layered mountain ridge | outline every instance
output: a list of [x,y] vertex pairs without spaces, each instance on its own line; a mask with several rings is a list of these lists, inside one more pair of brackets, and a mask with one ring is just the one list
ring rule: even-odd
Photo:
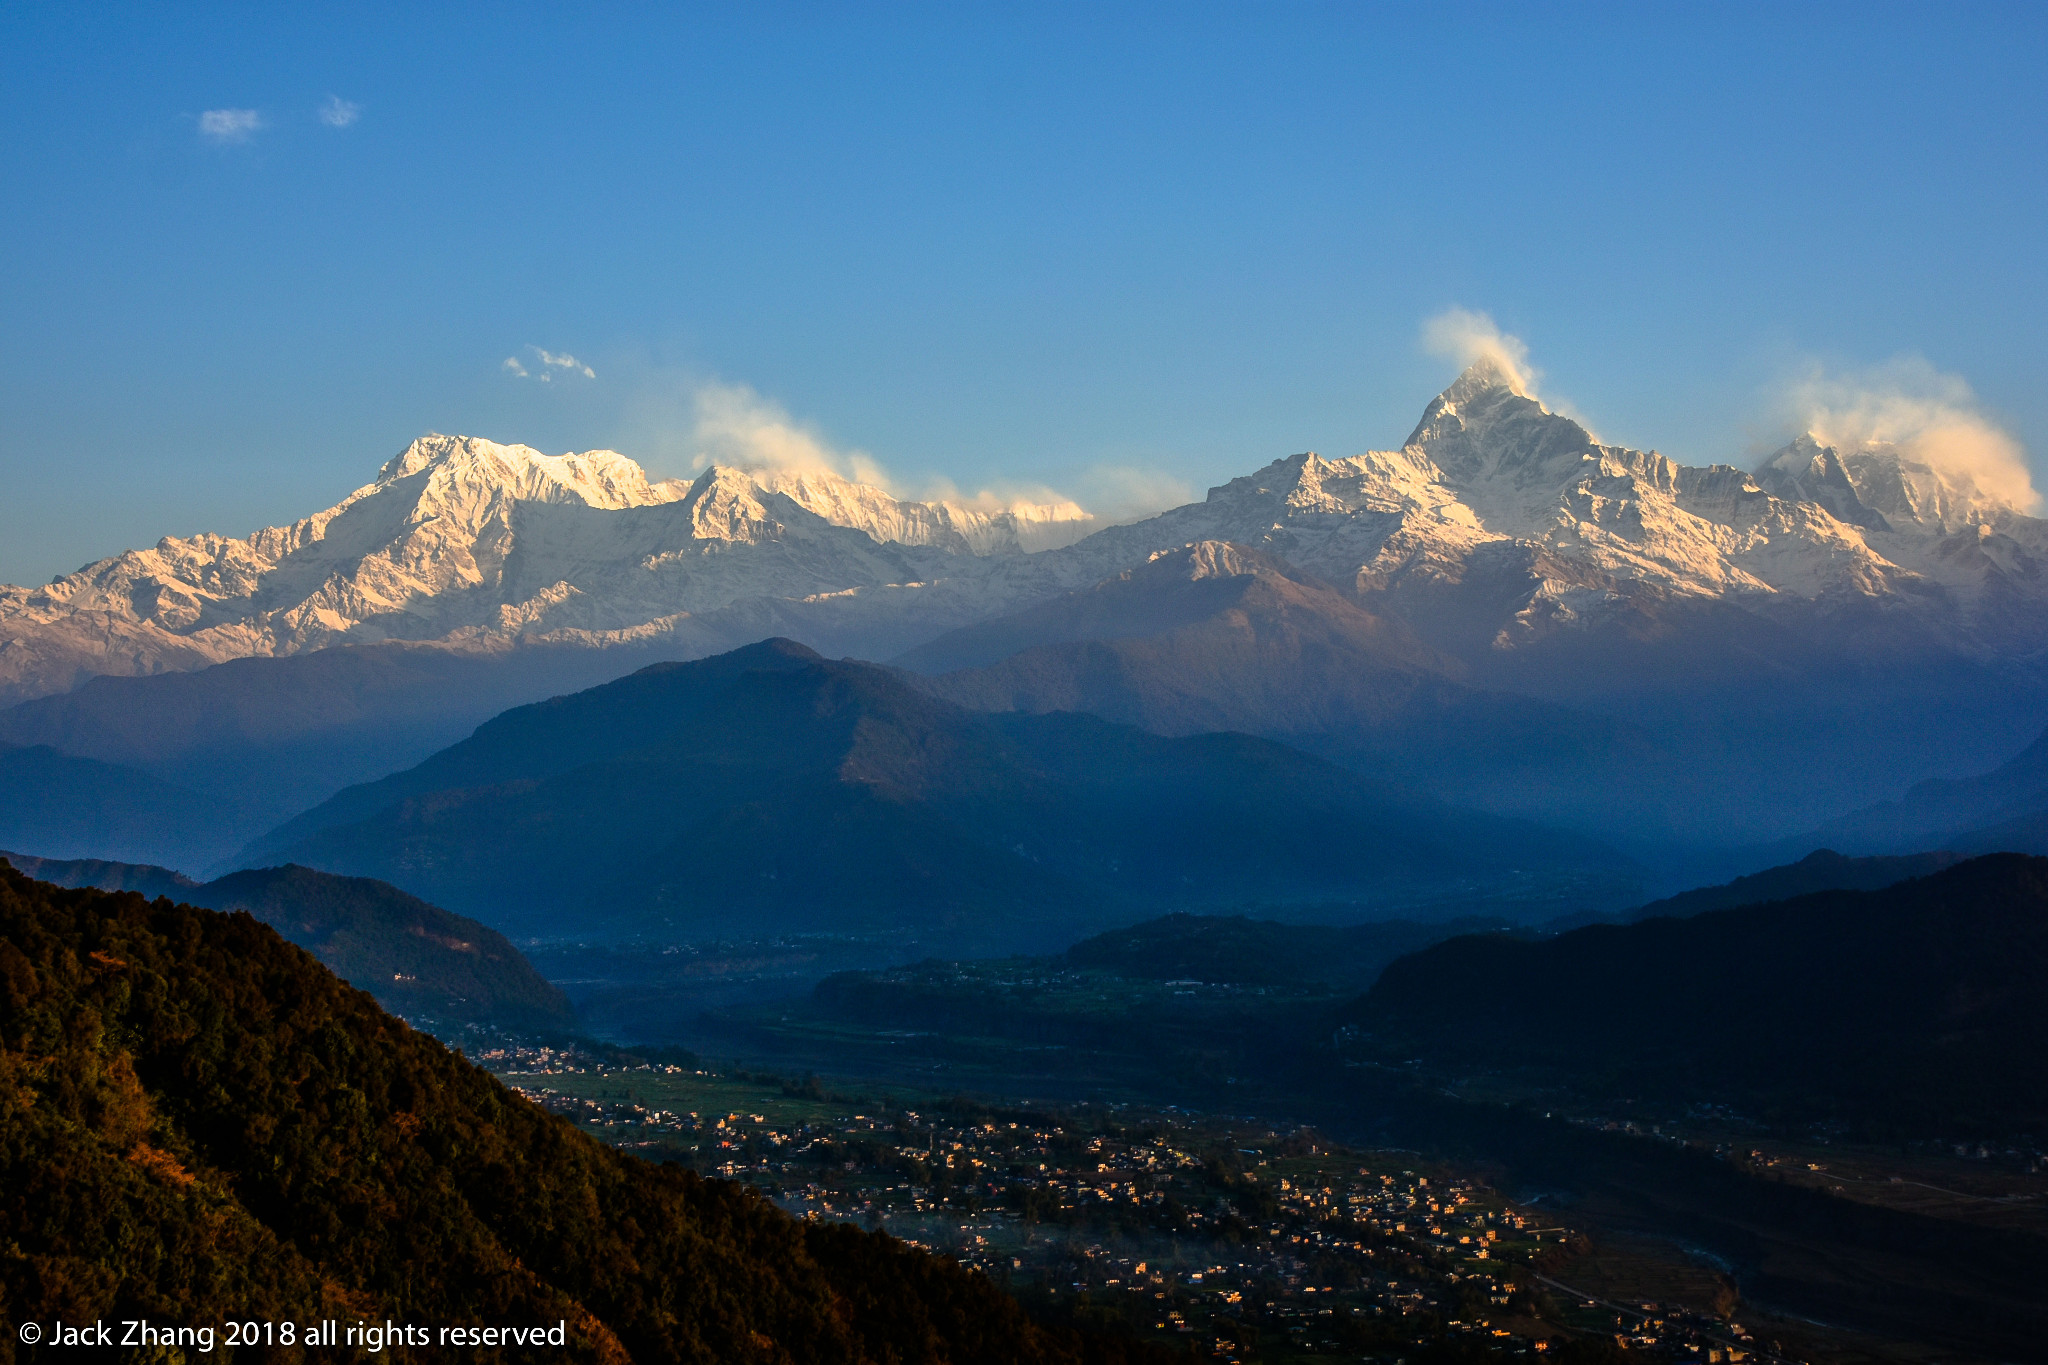
[[751,932],[918,933],[924,942],[1042,948],[1153,908],[1277,906],[1311,918],[1359,919],[1397,910],[1427,919],[1484,911],[1540,919],[1561,904],[1630,903],[1636,870],[1609,849],[1532,825],[1454,810],[1271,742],[1231,733],[1165,738],[1087,715],[987,715],[940,701],[878,665],[828,661],[792,641],[773,640],[705,660],[652,666],[610,684],[505,713],[415,768],[344,791],[242,851],[239,864],[289,861],[345,875],[372,876],[513,933],[743,936]]
[[[1540,1080],[1546,1091],[1726,1102],[1752,1117],[1858,1123],[1891,1139],[1966,1131],[2035,1132],[2044,1117],[2043,1013],[2034,1005],[2048,969],[2048,860],[1996,853],[1872,889],[1838,889],[1622,925],[1596,925],[1538,941],[1496,934],[1450,939],[1392,964],[1346,1015],[1367,1032],[1369,1051],[1463,1067],[1480,1060],[1490,1074]],[[1543,983],[1543,1008],[1528,1007],[1531,982]]]

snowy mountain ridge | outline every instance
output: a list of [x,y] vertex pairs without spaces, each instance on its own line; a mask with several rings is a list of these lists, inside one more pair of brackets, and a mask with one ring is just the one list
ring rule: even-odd
[[1686,598],[1745,603],[1893,602],[1961,636],[1992,640],[2016,614],[2048,615],[2048,524],[1893,448],[1838,451],[1802,436],[1752,473],[1731,465],[1683,466],[1659,454],[1609,445],[1522,392],[1507,373],[1482,360],[1430,403],[1403,448],[1336,459],[1297,454],[1211,489],[1206,499],[1137,523],[1101,528],[1075,503],[1050,502],[986,509],[951,501],[911,502],[825,470],[751,471],[716,465],[692,480],[651,481],[636,462],[611,450],[557,456],[465,436],[422,436],[334,508],[241,539],[204,533],[113,556],[38,588],[0,587],[0,699],[62,692],[89,675],[150,673],[345,644],[401,639],[477,651],[538,642],[597,646],[671,638],[679,653],[707,653],[775,633],[871,657],[888,657],[944,631],[1111,578],[1163,551],[1213,541],[1271,553],[1359,598],[1381,597],[1413,616],[1455,597],[1488,616],[1492,650]]
[[[1500,619],[1496,649],[1648,602],[1697,597],[1744,603],[1888,600],[1943,616],[1963,631],[2001,628],[1995,616],[2016,600],[2048,608],[2048,524],[1888,451],[1837,453],[1804,436],[1752,473],[1732,465],[1683,466],[1660,454],[1600,443],[1577,421],[1549,411],[1483,360],[1431,403],[1402,449],[1328,460],[1311,452],[1289,457],[1210,490],[1207,499],[1134,526],[1106,529],[1065,553],[1093,555],[1104,572],[1145,545],[1222,540],[1256,546],[1362,596],[1425,589],[1454,591],[1479,569],[1520,580],[1524,593]],[[1841,487],[1801,484],[1786,474],[1806,458],[1840,470]]]
[[668,633],[691,615],[751,596],[803,597],[930,578],[950,556],[1005,555],[1065,543],[1087,532],[1088,515],[1073,504],[1018,504],[991,512],[949,502],[907,502],[824,471],[782,476],[715,466],[693,480],[651,481],[636,462],[608,449],[558,456],[472,437],[431,434],[415,441],[383,466],[375,479],[327,510],[241,538],[212,534],[165,538],[152,547],[112,556],[39,588],[0,587],[0,695],[43,695],[96,673],[132,674],[197,667],[231,658],[287,654],[344,642],[417,640],[488,649],[516,640],[551,639],[598,645]]
[[955,501],[902,501],[879,489],[824,470],[754,472],[752,477],[765,490],[781,494],[833,524],[863,530],[878,541],[927,546],[976,555],[1034,552],[1072,544],[1098,528],[1095,518],[1071,500],[1038,504],[1021,500],[996,509],[975,508]]

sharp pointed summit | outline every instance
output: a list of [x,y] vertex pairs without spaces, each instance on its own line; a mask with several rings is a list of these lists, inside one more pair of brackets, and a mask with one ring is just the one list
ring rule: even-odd
[[1500,389],[1520,398],[1533,398],[1524,379],[1515,369],[1498,357],[1489,353],[1476,358],[1440,396],[1441,401],[1453,404],[1467,402],[1481,395]]

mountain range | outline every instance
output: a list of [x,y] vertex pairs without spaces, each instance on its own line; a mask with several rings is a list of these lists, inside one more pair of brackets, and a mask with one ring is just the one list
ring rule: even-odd
[[944,698],[983,709],[1083,709],[1175,736],[1223,726],[1283,741],[1457,803],[1645,840],[1769,841],[1901,794],[1913,781],[1989,769],[2039,734],[2048,686],[2038,662],[2048,631],[2048,524],[1895,447],[1835,449],[1803,437],[1746,471],[1607,444],[1482,360],[1433,400],[1401,448],[1338,459],[1298,453],[1211,489],[1205,499],[1132,524],[1101,527],[1073,504],[1021,504],[993,511],[903,499],[824,470],[706,469],[692,480],[656,480],[614,451],[558,456],[467,437],[423,436],[335,508],[248,536],[175,536],[35,587],[0,587],[1,742],[124,766],[212,801],[237,843],[347,787],[419,761],[504,709],[599,683],[652,661],[706,657],[768,637],[790,637],[826,654],[899,661]]
[[[712,468],[662,481],[613,451],[556,456],[464,436],[423,436],[329,510],[245,537],[175,536],[0,599],[0,841],[63,891],[0,867],[0,1087],[7,1312],[319,1300],[335,1312],[553,1313],[579,1326],[594,1358],[1108,1359],[1035,1332],[1002,1297],[857,1231],[795,1225],[730,1190],[614,1160],[395,1023],[313,959],[416,1020],[556,1031],[571,1014],[505,935],[548,940],[564,963],[701,948],[715,967],[768,943],[788,959],[896,961],[886,972],[831,976],[812,1006],[900,1031],[987,1023],[991,993],[944,958],[1006,953],[1017,988],[1060,997],[1004,1016],[1033,1043],[1092,1038],[1130,1067],[1233,1087],[1264,1065],[1303,1102],[1484,1073],[1489,1092],[1613,1105],[1718,1103],[1766,1120],[1839,1123],[1885,1136],[2040,1132],[2048,863],[1996,850],[2048,851],[2048,522],[1906,449],[1797,440],[1742,469],[1608,444],[1483,360],[1432,401],[1398,450],[1278,458],[1154,518],[1106,527],[1073,504],[915,501],[822,469]],[[1757,874],[1664,900],[1684,859]],[[1159,1008],[1135,1028],[1108,1004],[1114,991]]]
[[74,756],[46,744],[13,745],[0,742],[0,846],[37,849],[42,856],[204,866],[233,850],[226,837],[247,820],[241,803],[231,795],[211,803],[192,790],[133,766]]
[[424,436],[334,508],[246,537],[175,537],[89,565],[40,588],[0,587],[0,684],[19,698],[66,690],[87,675],[148,673],[394,638],[479,650],[538,640],[600,645],[667,636],[702,653],[782,619],[884,656],[893,637],[923,636],[1125,571],[1160,550],[1224,540],[1264,550],[1358,597],[1444,599],[1426,618],[1445,642],[1509,652],[1547,637],[1657,617],[1669,602],[1726,602],[1769,614],[1797,605],[1884,604],[1925,629],[1929,641],[2008,645],[2042,638],[2048,525],[1892,448],[1842,452],[1802,437],[1749,473],[1731,466],[1684,467],[1663,456],[1599,443],[1581,423],[1548,410],[1485,359],[1430,403],[1403,448],[1336,460],[1297,454],[1211,490],[1206,501],[1088,535],[1092,521],[1075,505],[1023,505],[987,514],[955,504],[907,502],[823,470],[764,472],[713,466],[691,481],[651,481],[636,463],[610,450],[554,457],[470,437]]
[[[18,809],[0,796],[0,840],[15,847],[206,869],[273,826],[351,784],[381,777],[462,739],[485,720],[511,707],[602,683],[664,655],[652,647],[538,647],[478,653],[420,644],[389,642],[325,648],[287,657],[238,659],[192,672],[92,678],[71,691],[35,699],[0,712],[0,742],[22,750],[50,750],[67,761],[63,773],[22,785]],[[94,764],[118,768],[128,793],[107,811],[138,810],[121,818],[115,843],[93,833],[109,819],[84,793],[107,784]],[[0,754],[0,768],[56,758]]]
[[1628,922],[1656,918],[1682,918],[1710,911],[1767,903],[1831,890],[1879,890],[1913,878],[1931,875],[1962,860],[1962,855],[1946,850],[1901,854],[1852,857],[1823,847],[1794,862],[1738,877],[1726,883],[1698,887],[1614,914],[1580,911],[1541,927],[1548,932],[1562,932],[1602,922]]
[[1269,737],[1359,770],[1383,775],[1446,799],[1538,817],[1554,815],[1567,789],[1590,824],[1611,792],[1641,799],[1630,775],[1682,768],[1670,745],[1652,733],[1555,702],[1471,685],[1465,663],[1427,644],[1399,616],[1384,616],[1269,553],[1229,542],[1203,541],[1152,555],[1144,564],[1090,587],[941,636],[894,661],[927,676],[919,685],[962,706],[985,711],[1086,712],[1171,736],[1231,730]]
[[210,534],[177,538],[97,562],[41,588],[0,587],[6,646],[0,653],[0,687],[19,699],[62,691],[91,675],[147,675],[247,657],[282,657],[345,643],[428,640],[456,650],[489,652],[517,643],[602,647],[669,638],[697,654],[760,637],[781,616],[835,618],[829,597],[933,586],[954,561],[1015,563],[1088,521],[1078,507],[1026,505],[988,515],[946,503],[907,503],[824,471],[785,476],[714,467],[693,481],[650,481],[636,463],[610,450],[555,457],[475,438],[432,435],[414,442],[346,500],[297,522],[238,538]]
[[2048,730],[2044,732],[2010,760],[1988,772],[1961,778],[1934,778],[1917,783],[1897,801],[1883,802],[1844,816],[1824,827],[1820,833],[1857,852],[1888,852],[1937,846],[1974,854],[2002,850],[2048,854]]

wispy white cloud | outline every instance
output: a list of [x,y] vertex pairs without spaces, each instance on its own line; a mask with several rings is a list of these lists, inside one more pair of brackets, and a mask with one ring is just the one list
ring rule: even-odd
[[579,361],[572,355],[565,353],[552,353],[541,348],[536,347],[532,349],[545,366],[580,374],[587,378],[596,378],[594,371],[590,366]]
[[202,135],[218,143],[226,144],[246,142],[265,126],[260,111],[252,109],[215,109],[202,112],[197,124]]
[[1988,415],[1966,380],[1942,372],[1919,356],[1903,356],[1861,371],[1833,372],[1814,361],[1785,386],[1782,402],[1791,420],[1823,443],[1847,451],[1891,446],[1935,470],[1954,485],[1975,488],[2025,512],[2041,506],[2022,445]]
[[348,127],[358,121],[362,109],[357,103],[343,99],[337,95],[330,95],[326,102],[318,109],[318,116],[321,122],[332,128],[339,129]]
[[1541,374],[1529,362],[1527,345],[1519,338],[1501,330],[1489,314],[1453,306],[1425,321],[1421,338],[1426,352],[1454,360],[1463,369],[1482,359],[1492,360],[1519,393],[1534,399]]
[[558,372],[568,376],[578,376],[589,379],[596,379],[594,368],[567,353],[555,353],[536,346],[529,346],[524,348],[536,361],[537,369],[530,371],[517,355],[506,357],[500,366],[506,373],[519,378],[531,378],[543,383],[552,382]]

